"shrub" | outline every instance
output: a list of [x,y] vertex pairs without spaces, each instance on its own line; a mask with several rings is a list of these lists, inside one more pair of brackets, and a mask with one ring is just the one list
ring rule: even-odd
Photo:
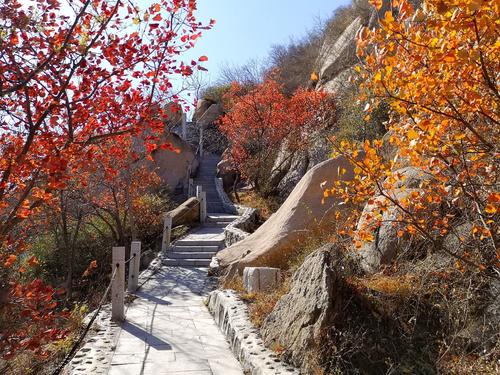
[[220,119],[220,128],[230,141],[230,155],[236,166],[243,176],[250,181],[258,192],[264,196],[273,195],[279,182],[271,179],[274,161],[282,145],[286,144],[288,150],[294,152],[308,148],[317,131],[329,125],[331,121],[332,103],[326,93],[299,89],[290,98],[284,95],[281,86],[271,75],[261,84],[249,89],[235,83],[226,97],[228,105],[228,112]]

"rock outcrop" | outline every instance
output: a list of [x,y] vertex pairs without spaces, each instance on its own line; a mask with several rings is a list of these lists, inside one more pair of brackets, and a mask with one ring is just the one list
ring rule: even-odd
[[344,70],[352,66],[355,61],[356,38],[356,34],[362,25],[362,21],[361,17],[357,17],[344,31],[335,41],[326,39],[320,51],[317,64],[319,67],[319,84],[322,85],[332,80],[340,74]]
[[261,329],[261,334],[267,347],[279,347],[284,348],[283,357],[286,361],[298,367],[302,367],[303,373],[312,373],[310,367],[314,359],[314,353],[318,352],[317,347],[321,342],[326,329],[332,325],[338,313],[338,308],[341,304],[341,296],[338,284],[338,270],[335,264],[336,253],[333,245],[326,245],[307,257],[302,265],[293,276],[290,291],[279,300],[271,313],[266,318]]
[[[387,198],[382,195],[376,197],[369,203],[365,206],[357,226],[357,232],[369,230],[373,235],[373,241],[362,241],[361,247],[358,251],[360,256],[360,265],[365,271],[370,273],[378,271],[382,265],[390,264],[398,254],[402,254],[413,246],[415,247],[416,237],[407,235],[403,236],[398,236],[398,231],[402,228],[402,224],[399,223],[402,212],[399,207],[389,202]],[[418,168],[411,167],[407,167],[393,172],[397,179],[393,186],[391,191],[384,192],[396,201],[400,201],[409,196],[412,192],[420,190],[424,184],[433,177]],[[381,205],[389,204],[387,208],[383,210],[380,209]]]
[[179,150],[180,152],[174,152],[170,150],[164,150],[159,148],[152,153],[153,160],[152,167],[161,179],[164,184],[174,191],[178,189],[182,189],[186,180],[188,167],[191,164],[191,169],[194,173],[198,165],[198,162],[194,153],[190,145],[174,133],[170,133],[163,138],[163,141],[172,144],[174,148]]
[[227,146],[227,140],[220,131],[217,124],[218,118],[224,114],[223,109],[221,104],[208,99],[203,99],[198,102],[196,110],[193,116],[193,124],[195,124],[196,142],[199,142],[199,134],[200,128],[203,128],[203,146],[204,150],[214,153],[221,154]]
[[[321,185],[332,186],[335,180],[351,180],[354,176],[352,164],[346,159],[341,157],[322,162],[307,172],[277,212],[272,215],[268,220],[253,233],[242,241],[222,250],[217,255],[221,268],[228,268],[231,273],[238,271],[240,274],[245,266],[265,266],[278,267],[286,262],[288,252],[292,251],[298,240],[302,239],[306,236],[308,231],[322,225],[329,225],[335,218],[336,212],[346,206],[338,206],[338,201],[331,197],[322,204],[323,191]],[[346,174],[338,175],[342,169],[346,170]]]
[[233,163],[229,160],[225,159],[224,153],[221,161],[217,165],[216,176],[222,179],[225,192],[230,192],[233,188],[235,183],[237,183],[240,177],[239,172],[234,168]]
[[199,120],[202,115],[209,109],[211,105],[216,104],[213,100],[207,99],[200,99],[202,100],[198,100],[196,108],[193,115],[192,120],[193,121],[195,122]]

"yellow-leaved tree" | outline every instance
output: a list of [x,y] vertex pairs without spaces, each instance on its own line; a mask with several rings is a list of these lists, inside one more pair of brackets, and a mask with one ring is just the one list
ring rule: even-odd
[[[350,157],[356,165],[356,179],[348,184],[340,183],[325,191],[325,196],[338,195],[359,208],[351,217],[352,229],[358,221],[365,202],[377,206],[354,235],[358,244],[372,239],[373,228],[381,225],[385,212],[392,207],[397,207],[398,236],[413,235],[429,241],[431,248],[446,251],[457,260],[456,264],[462,271],[467,268],[484,271],[495,277],[499,276],[498,220],[500,199],[498,174],[499,170],[500,96],[499,89],[500,67],[500,2],[493,0],[466,0],[426,1],[416,10],[408,0],[393,1],[387,12],[380,16],[380,27],[374,29],[362,28],[358,34],[358,55],[362,62],[356,69],[364,79],[364,92],[371,93],[362,99],[372,103],[383,99],[391,105],[391,116],[386,125],[389,133],[385,142],[378,140],[360,145],[343,140],[334,142],[336,152]],[[479,244],[474,254],[446,249],[440,245],[440,240],[451,231],[456,222],[469,222],[470,234]],[[408,189],[403,195],[405,175],[399,172],[402,167],[413,167],[427,176],[416,189]],[[392,158],[383,157],[388,142],[396,151]],[[380,10],[383,2],[371,1]]]

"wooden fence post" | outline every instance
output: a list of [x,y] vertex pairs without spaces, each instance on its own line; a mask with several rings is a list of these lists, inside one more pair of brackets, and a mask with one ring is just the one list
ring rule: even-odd
[[172,217],[168,214],[166,214],[164,218],[163,236],[162,239],[162,251],[166,251],[170,245],[171,237],[172,221]]
[[140,271],[141,251],[141,241],[133,241],[131,244],[131,250],[130,252],[132,259],[129,266],[128,283],[128,292],[135,292],[138,287],[138,276]]
[[125,263],[124,265],[125,257],[125,247],[113,247],[112,252],[112,270],[114,271],[116,267],[116,272],[115,277],[112,284],[112,320],[118,321],[122,321],[125,319],[124,310],[124,303]]

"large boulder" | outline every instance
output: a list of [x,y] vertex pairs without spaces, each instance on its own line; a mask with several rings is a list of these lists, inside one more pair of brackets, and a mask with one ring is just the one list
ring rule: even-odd
[[207,108],[206,111],[201,114],[197,117],[196,118],[197,125],[206,127],[211,124],[212,124],[223,114],[222,107],[219,103],[214,103]]
[[187,178],[188,167],[190,166],[192,171],[195,171],[198,165],[198,162],[191,146],[177,135],[172,132],[164,137],[162,141],[172,144],[174,148],[181,152],[174,152],[170,150],[164,150],[160,148],[156,149],[152,154],[153,160],[152,167],[161,179],[164,185],[168,186],[172,190],[183,189]]
[[234,165],[229,159],[224,159],[224,154],[222,159],[217,165],[216,176],[222,179],[224,190],[229,193],[233,188],[235,183],[237,183],[240,177],[240,174],[234,166]]
[[322,185],[332,186],[336,180],[352,180],[354,176],[352,164],[345,157],[338,157],[318,164],[306,173],[277,212],[272,215],[269,219],[252,234],[240,242],[220,251],[217,255],[221,268],[226,268],[231,273],[238,271],[240,275],[245,266],[264,266],[279,267],[286,262],[288,253],[292,251],[297,242],[305,237],[308,231],[320,225],[329,225],[333,221],[338,210],[345,209],[346,205],[338,205],[339,201],[334,198],[329,198],[323,204],[322,200],[323,194]]
[[201,128],[203,129],[203,149],[212,153],[221,154],[228,145],[225,136],[220,131],[218,125],[218,120],[223,114],[223,110],[222,105],[207,99],[204,99],[198,102],[198,106],[193,117],[193,121],[195,125],[196,141],[198,144],[199,140],[199,136]]
[[288,171],[281,180],[278,185],[278,190],[279,194],[282,198],[286,198],[305,174],[310,166],[310,159],[308,151],[297,153],[292,159]]
[[307,257],[302,265],[293,276],[290,291],[279,300],[273,310],[266,318],[261,329],[261,334],[265,343],[269,347],[275,346],[283,348],[284,359],[298,367],[302,367],[303,373],[312,373],[310,367],[314,360],[314,356],[326,330],[333,324],[341,305],[341,295],[338,283],[339,279],[338,271],[341,267],[335,266],[338,255],[334,249],[334,245],[327,245]]
[[192,121],[196,122],[208,109],[211,105],[215,104],[215,102],[209,99],[202,99],[197,102],[197,105],[192,118]]
[[[397,255],[403,254],[409,250],[418,246],[418,236],[398,235],[399,231],[404,229],[405,224],[400,223],[403,211],[385,196],[391,197],[395,202],[400,202],[414,192],[421,192],[423,186],[432,180],[432,176],[420,169],[412,167],[405,167],[392,173],[396,180],[392,185],[392,189],[381,195],[375,197],[365,206],[357,225],[357,237],[361,245],[358,251],[360,258],[360,265],[366,272],[371,273],[377,272],[382,266],[390,264]],[[371,234],[371,236],[361,235],[362,234]]]
[[324,82],[318,89],[329,93],[336,94],[349,90],[352,86],[352,84],[349,80],[351,76],[355,74],[354,68],[349,67],[341,71],[333,78]]

